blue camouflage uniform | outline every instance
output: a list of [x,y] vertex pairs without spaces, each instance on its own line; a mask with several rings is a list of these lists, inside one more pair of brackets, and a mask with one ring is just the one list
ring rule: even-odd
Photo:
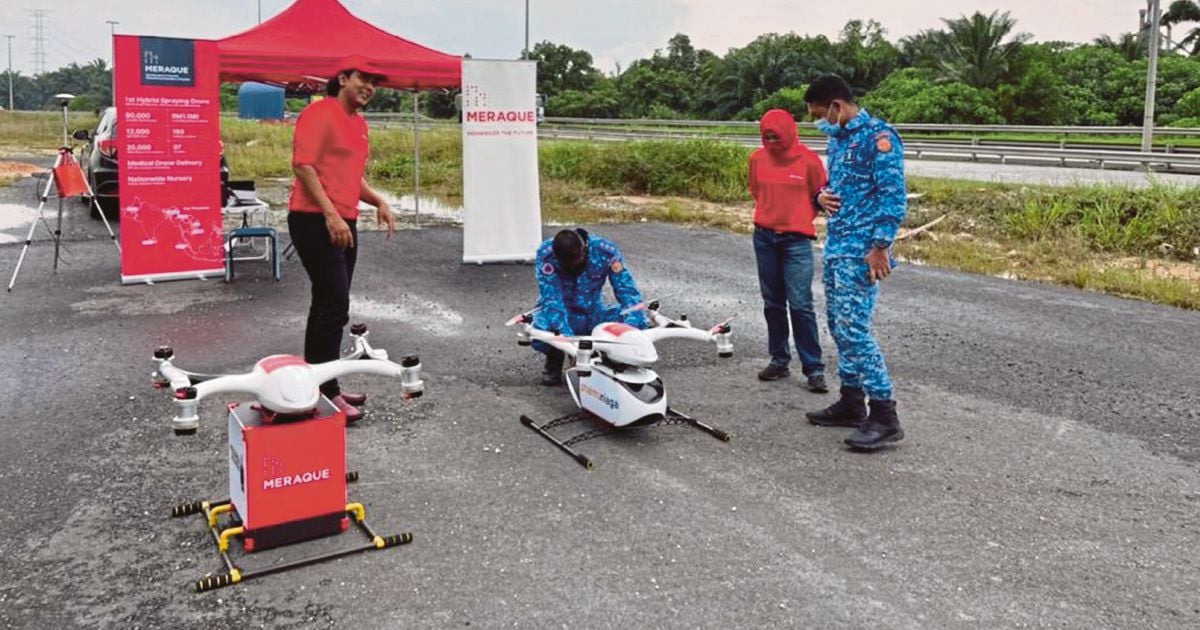
[[[590,334],[593,327],[601,323],[622,322],[640,329],[649,327],[645,312],[640,310],[621,315],[620,311],[644,300],[631,273],[625,265],[620,249],[610,240],[590,235],[580,228],[579,232],[588,245],[588,261],[585,269],[575,277],[567,273],[552,249],[553,239],[546,240],[538,249],[536,264],[536,275],[540,296],[538,304],[541,309],[534,314],[533,325],[540,329],[556,332],[565,336]],[[611,283],[618,305],[606,305],[603,298],[605,280]],[[544,353],[548,347],[536,341],[532,347]]]
[[829,188],[841,198],[841,208],[828,220],[823,275],[829,326],[838,348],[839,377],[843,386],[863,388],[872,400],[892,400],[893,388],[878,342],[871,332],[871,322],[879,289],[878,283],[871,283],[865,256],[872,247],[891,247],[906,213],[907,202],[903,160],[903,144],[898,134],[890,125],[862,110],[831,138],[828,145]]

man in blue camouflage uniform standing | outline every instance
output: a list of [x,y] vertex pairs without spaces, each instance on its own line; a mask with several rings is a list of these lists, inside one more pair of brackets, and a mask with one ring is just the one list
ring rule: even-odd
[[[582,229],[560,231],[554,238],[546,240],[537,250],[536,275],[540,296],[538,305],[540,309],[534,315],[533,326],[567,336],[590,334],[595,325],[611,322],[622,322],[643,330],[649,325],[644,310],[627,311],[642,302],[643,298],[632,275],[626,266],[621,251],[612,241],[593,235]],[[562,384],[563,353],[540,342],[534,342],[533,347],[547,355],[542,380],[543,385],[553,386]],[[606,279],[611,285],[618,305],[607,305],[603,299],[603,290]]]
[[830,183],[818,196],[818,203],[829,215],[823,274],[829,326],[838,348],[841,398],[827,409],[806,414],[811,423],[821,426],[841,426],[858,428],[844,442],[855,450],[875,450],[903,438],[896,410],[892,384],[878,343],[870,329],[879,289],[878,281],[888,278],[894,264],[890,251],[906,212],[906,191],[902,142],[895,130],[857,105],[851,87],[837,75],[825,75],[810,84],[805,96],[806,105],[818,128],[829,137],[827,160]]

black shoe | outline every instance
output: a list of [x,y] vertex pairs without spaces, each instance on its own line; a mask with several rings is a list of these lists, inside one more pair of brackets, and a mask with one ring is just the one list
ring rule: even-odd
[[865,392],[860,388],[842,386],[840,390],[840,399],[823,410],[807,413],[806,417],[811,424],[827,427],[845,427],[856,428],[868,417],[865,405]]
[[871,400],[868,404],[870,408],[870,412],[862,427],[845,439],[845,443],[852,449],[862,451],[875,451],[891,443],[897,442],[903,439],[904,435],[899,423],[895,408],[895,400]]
[[565,354],[561,351],[551,348],[546,352],[546,358],[541,381],[544,386],[559,386],[563,384],[562,373]]
[[828,393],[829,391],[824,374],[816,374],[808,375],[806,387],[809,391],[820,394]]
[[769,365],[759,372],[757,376],[758,379],[764,381],[775,381],[790,376],[790,370],[786,367],[782,367],[774,365]]

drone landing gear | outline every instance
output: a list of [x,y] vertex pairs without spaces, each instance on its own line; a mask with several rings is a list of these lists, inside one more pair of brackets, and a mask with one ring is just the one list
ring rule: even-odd
[[[244,551],[253,552],[254,547],[230,501],[226,499],[218,501],[196,501],[175,506],[170,514],[174,517],[183,517],[198,514],[203,515],[227,572],[202,578],[195,583],[196,592],[200,593],[260,577],[367,551],[388,548],[411,543],[414,535],[408,532],[390,536],[380,536],[371,529],[365,519],[365,507],[360,503],[347,504],[343,514],[329,515],[338,522],[352,520],[365,535],[369,542],[360,546],[305,558],[251,571],[243,571],[234,564],[229,555],[230,539],[242,536]],[[358,472],[348,472],[346,476],[346,483],[352,483],[358,480]],[[228,514],[227,526],[222,527],[219,520],[222,514]],[[347,523],[340,528],[347,528]]]
[[594,418],[594,414],[584,411],[569,414],[552,420],[542,425],[537,424],[527,416],[522,415],[520,419],[521,423],[545,438],[589,470],[593,468],[593,461],[585,455],[572,448],[576,444],[616,432],[660,426],[681,424],[688,425],[703,431],[722,441],[728,442],[732,437],[726,432],[703,423],[671,408],[667,408],[666,416],[638,422],[624,427],[607,425],[578,434],[564,441],[552,435],[549,431],[556,428]]

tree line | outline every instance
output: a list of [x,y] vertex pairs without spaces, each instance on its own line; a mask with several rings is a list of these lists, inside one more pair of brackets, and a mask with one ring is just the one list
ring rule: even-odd
[[[780,107],[802,116],[806,83],[826,72],[844,76],[871,110],[897,123],[1130,125],[1141,124],[1147,75],[1147,33],[1127,33],[1114,39],[1106,35],[1084,44],[1065,42],[1032,42],[1007,11],[943,19],[943,28],[926,30],[892,43],[876,20],[850,20],[836,38],[773,33],[763,35],[743,47],[731,49],[723,56],[695,48],[686,34],[677,34],[661,49],[609,75],[597,71],[589,52],[550,42],[537,43],[528,55],[538,61],[538,91],[547,97],[547,115],[604,118],[637,118],[756,119],[769,108]],[[1162,17],[1167,33],[1159,60],[1156,117],[1159,124],[1200,127],[1200,2],[1176,0]]]
[[[671,37],[664,48],[608,74],[597,70],[590,52],[543,40],[524,54],[538,61],[537,88],[546,100],[546,115],[568,117],[752,120],[775,106],[804,115],[803,93],[808,82],[820,74],[835,72],[848,80],[870,110],[897,123],[1132,125],[1141,124],[1148,61],[1146,32],[1100,37],[1089,43],[1032,42],[1007,11],[943,18],[943,28],[926,30],[893,42],[876,20],[849,20],[836,38],[769,33],[722,56],[693,46],[686,33]],[[1166,33],[1159,58],[1156,117],[1158,124],[1200,127],[1200,0],[1175,0],[1162,18]],[[111,104],[111,70],[102,58],[83,65],[74,64],[36,77],[14,76],[17,109],[54,108],[53,94],[66,91],[78,95],[71,107],[83,111]],[[421,97],[423,114],[440,117],[455,117],[454,93],[440,92]],[[382,89],[370,108],[377,111],[411,111],[411,95]],[[223,108],[236,109],[236,85],[222,87]],[[0,90],[7,86],[7,73],[0,73]],[[289,100],[289,110],[304,104]]]

